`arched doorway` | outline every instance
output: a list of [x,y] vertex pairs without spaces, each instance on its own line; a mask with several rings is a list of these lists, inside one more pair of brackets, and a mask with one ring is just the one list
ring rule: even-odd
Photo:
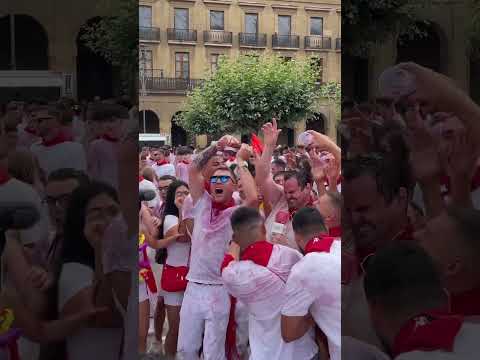
[[43,26],[34,18],[30,16],[21,14],[7,15],[0,18],[0,43],[2,47],[2,51],[0,51],[0,70],[48,70],[49,66],[49,58],[48,54],[49,42],[47,33]]
[[97,96],[103,99],[113,97],[113,67],[100,55],[92,51],[85,43],[83,36],[86,32],[86,28],[100,21],[101,17],[96,17],[89,20],[81,27],[76,39],[77,51],[77,95],[79,100],[91,100]]
[[140,133],[151,133],[156,134],[160,133],[160,120],[156,114],[156,113],[150,110],[143,110],[145,111],[140,111],[139,118],[139,125]]
[[171,124],[171,143],[173,147],[182,146],[187,145],[188,136],[186,130],[181,127],[177,122],[176,118],[179,116],[180,112],[178,112],[172,117]]
[[320,133],[325,134],[326,130],[326,118],[323,114],[319,113],[314,113],[311,117],[306,120],[306,130],[313,130]]
[[412,61],[438,72],[445,72],[446,70],[447,39],[442,30],[439,26],[433,23],[426,24],[422,23],[417,24],[422,33],[413,37],[403,36],[397,40],[397,63]]

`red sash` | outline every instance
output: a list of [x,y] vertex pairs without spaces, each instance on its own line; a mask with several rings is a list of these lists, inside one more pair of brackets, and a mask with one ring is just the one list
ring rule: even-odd
[[409,320],[400,330],[394,340],[393,349],[393,358],[401,354],[417,350],[424,351],[431,351],[442,350],[452,352],[454,346],[455,338],[462,326],[463,322],[463,317],[439,311],[433,311],[420,314]]
[[70,141],[72,140],[71,136],[67,135],[64,131],[60,131],[57,136],[49,140],[46,140],[44,137],[42,140],[42,145],[49,147],[66,142]]
[[[266,267],[270,259],[273,249],[273,244],[269,243],[266,241],[259,241],[252,244],[246,248],[241,256],[241,260],[252,260],[255,264]],[[228,326],[227,327],[225,348],[227,360],[235,360],[239,358],[238,351],[236,345],[236,323],[235,316],[236,298],[230,296],[231,303]],[[233,255],[227,254],[224,259],[221,266],[221,272],[230,262],[234,261]]]

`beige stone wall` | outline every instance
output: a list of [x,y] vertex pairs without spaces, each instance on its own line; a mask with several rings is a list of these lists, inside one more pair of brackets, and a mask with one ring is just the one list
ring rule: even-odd
[[[147,42],[141,41],[140,45],[153,51],[153,69],[162,69],[164,77],[175,77],[175,51],[188,52],[190,61],[190,78],[195,79],[204,79],[210,70],[210,62],[211,54],[219,54],[234,57],[251,50],[240,48],[238,41],[238,33],[245,31],[244,19],[245,13],[257,13],[259,18],[259,33],[267,33],[267,48],[263,50],[254,50],[259,52],[276,53],[282,56],[287,56],[295,58],[303,58],[314,55],[322,57],[324,66],[323,77],[324,81],[340,81],[341,73],[341,52],[335,50],[335,38],[341,38],[341,2],[337,0],[328,1],[320,0],[303,1],[239,0],[140,0],[140,5],[152,6],[152,26],[160,29],[161,35],[160,42]],[[143,109],[155,111],[160,120],[160,129],[168,129],[173,114],[180,110],[183,96],[166,93],[149,95],[140,99]],[[167,41],[167,28],[174,28],[174,7],[189,8],[189,28],[197,31],[197,41],[195,45],[173,44]],[[209,10],[224,10],[225,31],[233,32],[233,44],[229,45],[215,46],[205,45],[203,41],[203,30],[209,30]],[[292,34],[300,35],[300,50],[272,50],[271,41],[271,35],[277,31],[278,15],[292,15]],[[305,50],[303,40],[305,35],[309,35],[310,17],[322,17],[324,25],[324,36],[332,37],[332,50]],[[319,106],[327,120],[327,131],[330,136],[336,138],[336,131],[334,111],[330,105]],[[301,121],[295,129],[296,136],[305,128],[305,123]]]

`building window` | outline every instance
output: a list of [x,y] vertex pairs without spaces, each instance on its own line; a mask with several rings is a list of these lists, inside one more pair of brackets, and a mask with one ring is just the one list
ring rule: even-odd
[[254,34],[258,33],[258,14],[246,14],[245,17],[245,32],[248,34]]
[[314,57],[312,58],[311,59],[311,64],[317,72],[318,77],[316,82],[320,84],[323,83],[323,75],[324,65],[323,58]]
[[188,30],[189,28],[189,11],[188,9],[180,8],[175,8],[174,23],[174,27],[175,29],[184,30]]
[[218,68],[219,54],[211,54],[211,72],[214,73]]
[[184,79],[188,79],[190,78],[189,57],[189,53],[183,53],[179,52],[175,54],[175,77],[178,78]]
[[291,16],[279,15],[278,18],[278,31],[279,35],[290,35],[291,33]]
[[140,49],[140,57],[139,61],[140,69],[144,71],[146,77],[151,77],[153,76],[152,72],[153,66],[153,61],[152,50],[146,49]]
[[210,11],[210,30],[219,30],[223,31],[224,29],[224,12],[222,11]]
[[310,18],[310,35],[317,35],[322,36],[323,34],[323,18],[319,17],[314,17]]
[[151,28],[152,26],[152,7],[148,6],[140,6],[139,9],[139,25],[140,27]]

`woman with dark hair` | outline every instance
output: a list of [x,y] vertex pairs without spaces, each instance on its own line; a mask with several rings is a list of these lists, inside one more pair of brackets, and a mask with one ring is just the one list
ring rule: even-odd
[[175,356],[177,348],[178,333],[180,317],[180,311],[184,293],[187,284],[186,277],[188,271],[188,267],[190,254],[190,243],[186,242],[182,236],[178,232],[178,226],[181,221],[182,207],[185,199],[189,194],[189,187],[184,181],[176,180],[169,185],[167,192],[162,222],[159,233],[162,238],[149,245],[157,249],[164,248],[167,250],[167,256],[162,274],[161,285],[164,292],[164,301],[166,308],[169,327],[165,342],[165,352],[167,356]]
[[109,311],[94,318],[89,327],[82,330],[76,334],[67,338],[67,355],[70,360],[91,359],[118,360],[120,356],[122,335],[122,316],[114,304],[113,293],[118,293],[123,291],[113,287],[111,281],[104,274],[102,267],[102,243],[105,232],[111,222],[120,215],[120,207],[116,191],[109,185],[92,181],[89,185],[78,187],[72,194],[66,214],[64,236],[63,260],[58,287],[58,305],[61,318],[95,306],[108,306]]

